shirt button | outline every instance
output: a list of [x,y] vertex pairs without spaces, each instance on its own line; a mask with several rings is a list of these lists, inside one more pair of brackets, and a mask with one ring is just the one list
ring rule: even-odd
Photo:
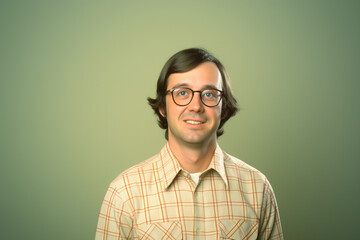
[[196,234],[199,234],[200,232],[200,228],[198,228],[200,227],[196,228]]

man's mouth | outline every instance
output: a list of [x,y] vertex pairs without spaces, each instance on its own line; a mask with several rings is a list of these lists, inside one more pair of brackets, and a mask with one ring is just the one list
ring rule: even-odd
[[186,123],[193,124],[202,124],[205,122],[191,120],[185,120]]

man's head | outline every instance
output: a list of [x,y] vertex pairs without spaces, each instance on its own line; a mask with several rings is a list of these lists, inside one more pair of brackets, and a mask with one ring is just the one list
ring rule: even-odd
[[[207,126],[209,131],[215,131],[217,137],[223,134],[222,128],[226,121],[238,111],[237,102],[232,93],[228,76],[223,66],[220,61],[203,49],[193,48],[189,48],[181,51],[172,56],[165,64],[158,79],[157,86],[157,95],[155,99],[148,98],[148,102],[158,116],[158,122],[160,127],[166,130],[165,137],[168,139],[169,134],[177,134],[177,131],[190,126],[191,132],[199,132],[203,126]],[[221,90],[214,92],[220,94],[218,97],[219,102],[215,104],[207,102],[206,97],[213,94],[203,90]],[[187,94],[192,95],[190,102],[182,103],[175,102],[178,98],[173,97]],[[190,120],[200,120],[194,125],[186,125],[195,122]],[[186,91],[178,91],[179,87],[186,88]],[[190,91],[202,91],[201,93]],[[184,137],[189,134],[184,133]],[[171,116],[169,115],[171,110]]]

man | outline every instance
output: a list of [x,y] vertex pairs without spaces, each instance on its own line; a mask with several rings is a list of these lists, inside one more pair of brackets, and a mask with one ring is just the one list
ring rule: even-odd
[[110,185],[102,205],[97,228],[96,239],[283,239],[281,224],[274,194],[270,184],[262,173],[236,158],[222,151],[217,143],[217,137],[223,133],[222,127],[227,120],[234,115],[238,109],[230,87],[228,78],[222,63],[203,49],[192,48],[183,50],[171,57],[163,67],[157,83],[157,95],[156,99],[148,98],[149,103],[159,118],[160,127],[166,129],[165,136],[168,141],[159,154],[121,173]]

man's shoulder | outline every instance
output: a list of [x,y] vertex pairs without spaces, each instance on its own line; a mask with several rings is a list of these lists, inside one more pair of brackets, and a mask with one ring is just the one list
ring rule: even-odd
[[149,176],[153,174],[154,170],[158,168],[159,166],[158,162],[159,158],[159,153],[155,155],[121,172],[111,183],[111,185],[112,185],[119,188],[124,187],[124,185],[130,185],[134,183],[137,183],[142,181],[141,176]]
[[250,179],[254,180],[257,179],[263,181],[267,181],[265,175],[260,171],[254,167],[243,161],[229,154],[224,152],[224,163],[227,174],[229,177],[233,177],[240,178],[246,180]]

